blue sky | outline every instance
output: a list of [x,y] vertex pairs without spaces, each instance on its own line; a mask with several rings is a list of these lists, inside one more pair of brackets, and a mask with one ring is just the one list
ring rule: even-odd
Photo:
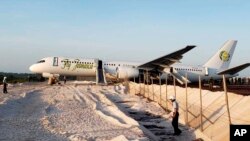
[[[61,56],[87,58],[100,58],[106,60],[119,60],[145,62],[158,57],[164,55],[190,44],[196,44],[198,47],[184,55],[182,62],[185,64],[200,65],[204,64],[220,47],[227,39],[237,39],[238,43],[231,65],[232,67],[241,63],[250,62],[249,48],[250,42],[250,1],[210,0],[205,1],[197,0],[102,0],[43,0],[39,1],[29,0],[1,0],[0,5],[0,42],[1,56],[0,71],[9,72],[29,72],[28,67],[35,62],[40,59],[47,56]],[[240,74],[250,76],[250,69],[247,69]]]

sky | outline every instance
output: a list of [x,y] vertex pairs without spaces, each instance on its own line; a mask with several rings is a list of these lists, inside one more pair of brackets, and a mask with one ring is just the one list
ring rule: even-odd
[[[239,40],[230,66],[235,66],[243,63],[250,62],[250,20],[249,16],[250,12],[250,1],[236,0],[154,0],[52,0],[0,0],[0,61],[0,72],[29,72],[29,66],[42,58],[50,56],[60,56],[80,58],[98,58],[109,61],[127,61],[146,62],[156,58],[167,54],[189,45],[197,45],[197,47],[184,55],[184,58],[180,61],[184,64],[197,65],[203,65],[227,40],[232,39]],[[239,73],[243,76],[250,76],[250,70],[249,68]]]

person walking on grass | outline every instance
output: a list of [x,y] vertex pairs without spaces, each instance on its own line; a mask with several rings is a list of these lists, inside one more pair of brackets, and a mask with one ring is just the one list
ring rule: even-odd
[[179,111],[178,113],[179,107],[179,105],[175,98],[175,96],[170,96],[169,99],[171,101],[172,107],[172,111],[170,115],[171,118],[172,116],[172,125],[174,129],[174,134],[172,135],[177,135],[177,136],[181,134],[182,132],[178,127]]
[[8,77],[4,77],[3,82],[3,93],[8,93],[7,90],[7,85],[8,85],[6,80],[7,78]]

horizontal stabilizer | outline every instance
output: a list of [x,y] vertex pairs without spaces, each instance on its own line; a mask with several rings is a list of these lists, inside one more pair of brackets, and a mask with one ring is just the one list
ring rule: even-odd
[[218,75],[228,74],[233,75],[241,71],[249,66],[250,66],[250,63],[246,63],[241,65],[228,69],[224,70],[218,73]]

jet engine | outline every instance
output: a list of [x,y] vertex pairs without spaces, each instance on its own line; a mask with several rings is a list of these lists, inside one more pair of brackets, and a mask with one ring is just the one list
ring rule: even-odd
[[42,76],[46,78],[51,78],[55,77],[58,78],[59,76],[59,74],[55,74],[47,73],[42,73]]
[[116,72],[117,70],[117,78],[120,79],[126,79],[129,78],[127,79],[137,77],[139,76],[139,70],[135,68],[119,67],[121,68],[117,68]]
[[46,78],[49,78],[48,83],[50,85],[54,84],[59,81],[58,80],[58,79],[60,75],[58,74],[44,73],[42,73],[42,76]]

